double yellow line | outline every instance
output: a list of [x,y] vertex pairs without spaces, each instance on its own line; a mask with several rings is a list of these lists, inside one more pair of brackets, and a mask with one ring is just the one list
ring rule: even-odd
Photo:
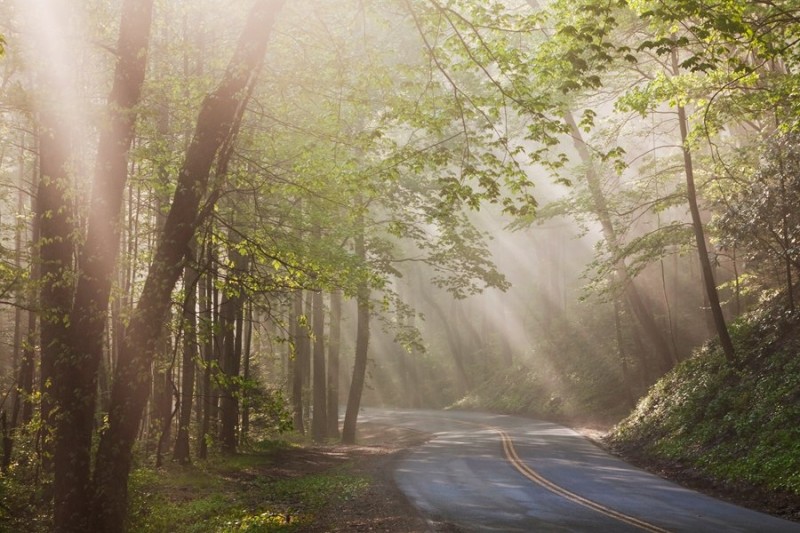
[[585,498],[562,487],[546,479],[529,467],[522,461],[517,453],[510,436],[505,431],[492,426],[491,429],[500,435],[505,455],[508,461],[524,476],[538,485],[572,502],[586,507],[609,517],[652,533],[669,533],[668,531],[659,527],[637,518],[620,512]]

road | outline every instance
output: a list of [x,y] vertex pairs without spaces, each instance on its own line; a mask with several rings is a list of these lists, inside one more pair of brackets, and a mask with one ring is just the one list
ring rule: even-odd
[[398,486],[431,523],[453,524],[461,531],[543,532],[614,532],[689,533],[752,532],[767,533],[800,532],[800,525],[733,505],[684,488],[636,468],[608,454],[569,428],[546,422],[510,416],[451,411],[365,409],[360,420],[434,433],[434,438],[412,451],[396,466],[395,479]]

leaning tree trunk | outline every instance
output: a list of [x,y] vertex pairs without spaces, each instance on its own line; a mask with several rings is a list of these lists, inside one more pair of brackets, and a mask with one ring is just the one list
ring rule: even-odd
[[[726,360],[731,364],[735,364],[735,350],[727,328],[713,274],[713,270],[706,242],[705,234],[698,203],[694,178],[692,154],[688,142],[688,121],[685,107],[679,104],[677,109],[682,148],[687,189],[687,195],[700,264],[703,275],[704,286],[712,314],[715,328]],[[672,51],[672,68],[676,74],[679,70],[677,52]]]
[[171,303],[171,293],[181,273],[190,243],[203,217],[199,205],[206,192],[211,168],[218,154],[232,144],[262,62],[275,18],[285,0],[258,0],[254,5],[233,57],[219,86],[203,100],[193,139],[188,148],[171,206],[139,301],[122,344],[114,377],[107,428],[101,437],[96,459],[93,532],[119,531],[125,520],[127,508],[127,485],[132,459],[132,449],[145,406],[151,378],[150,370],[158,348],[155,340],[159,338]]
[[669,346],[651,312],[644,303],[636,285],[630,274],[624,260],[620,256],[620,243],[610,213],[606,197],[603,191],[587,146],[571,112],[566,112],[565,121],[570,130],[574,145],[583,163],[587,165],[586,180],[592,200],[592,210],[598,219],[611,253],[615,258],[615,272],[618,282],[622,285],[625,301],[635,319],[640,325],[647,339],[657,354],[661,372],[665,373],[677,363],[676,356],[670,351]]
[[[108,116],[100,135],[89,216],[87,237],[81,249],[75,297],[68,320],[62,315],[58,319],[69,327],[58,326],[55,339],[43,339],[48,347],[56,350],[52,365],[53,397],[58,407],[54,448],[54,463],[55,531],[78,531],[87,529],[90,503],[90,459],[97,389],[97,373],[102,357],[106,315],[119,238],[119,226],[116,222],[119,216],[127,174],[128,153],[133,138],[136,116],[134,109],[139,100],[145,72],[153,2],[128,0],[123,5],[117,52],[118,60],[106,109]],[[59,135],[52,141],[58,153],[55,172],[64,172],[66,136],[57,129],[48,133]],[[55,224],[63,224],[62,214],[57,219],[42,221],[42,239],[50,238],[51,230],[45,229]],[[66,249],[58,251],[58,261],[63,264],[66,254]],[[56,235],[69,230],[69,223],[55,230]],[[52,180],[43,179],[46,188],[55,185]],[[59,303],[59,313],[63,313],[65,300]],[[43,177],[53,177],[52,170],[43,173]],[[67,206],[62,196],[60,210]],[[69,243],[61,242],[58,247],[69,247]],[[47,254],[43,246],[43,261]]]
[[[357,290],[357,326],[355,356],[352,376],[342,433],[342,442],[348,444],[355,444],[357,419],[366,375],[368,348],[370,334],[369,329],[370,313],[369,309],[370,291],[368,282],[364,280],[359,282]],[[366,261],[366,254],[363,219],[362,219],[355,240],[355,253],[362,261]]]

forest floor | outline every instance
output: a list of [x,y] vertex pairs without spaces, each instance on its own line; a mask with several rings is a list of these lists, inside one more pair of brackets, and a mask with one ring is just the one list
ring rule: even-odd
[[426,531],[447,532],[458,532],[456,528],[448,524],[433,524],[424,519],[396,486],[393,479],[394,466],[410,449],[428,440],[431,435],[403,428],[391,428],[375,424],[365,423],[359,425],[358,446],[344,446],[316,447],[308,450],[309,453],[341,453],[349,463],[348,471],[369,480],[369,484],[363,493],[357,498],[340,501],[323,509],[318,513],[314,522],[302,527],[299,531],[352,532],[422,532]]

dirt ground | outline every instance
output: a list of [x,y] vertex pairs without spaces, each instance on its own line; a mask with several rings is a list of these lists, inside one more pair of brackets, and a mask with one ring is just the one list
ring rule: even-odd
[[[298,469],[304,473],[311,473],[347,462],[352,473],[361,475],[371,480],[370,486],[361,498],[346,501],[319,514],[316,521],[302,530],[311,532],[419,532],[456,533],[460,530],[451,524],[429,522],[421,516],[394,484],[393,468],[409,449],[428,440],[430,435],[407,429],[389,428],[378,425],[364,424],[359,428],[358,446],[335,445],[315,447],[301,452],[293,451],[288,474],[297,475]],[[683,485],[734,503],[800,522],[800,500],[797,496],[747,490],[714,482],[681,465],[658,464],[647,461],[641,457],[626,456],[625,459],[642,468]],[[604,432],[596,427],[576,429],[599,447],[607,448],[602,439]]]
[[428,440],[430,435],[407,429],[401,429],[363,423],[359,425],[358,446],[335,445],[318,447],[308,450],[313,465],[312,470],[320,467],[325,468],[347,460],[349,472],[369,478],[371,482],[365,493],[359,498],[340,503],[335,507],[324,509],[313,523],[302,530],[312,532],[458,532],[455,528],[446,524],[429,523],[414,508],[396,486],[393,480],[393,471],[395,464],[411,448]]

